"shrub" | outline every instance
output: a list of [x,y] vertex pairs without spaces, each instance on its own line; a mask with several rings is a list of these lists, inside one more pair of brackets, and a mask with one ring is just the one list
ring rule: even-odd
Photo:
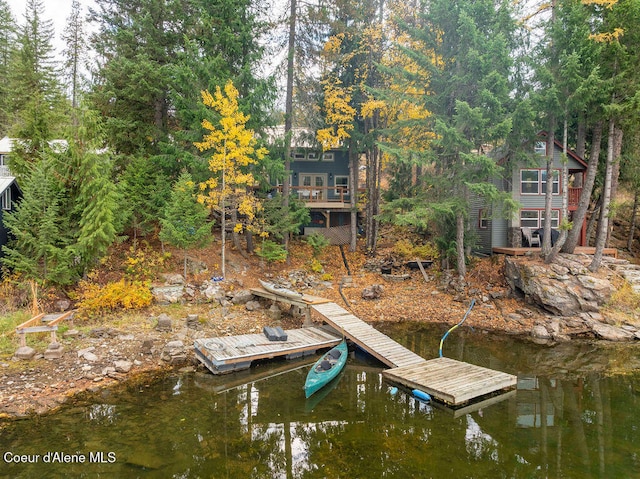
[[131,247],[130,252],[125,261],[125,274],[128,279],[136,281],[144,281],[152,278],[155,274],[172,255],[168,252],[163,254],[147,249]]
[[324,269],[321,263],[317,258],[313,258],[311,262],[310,263],[310,267],[313,272],[318,273],[322,273]]
[[264,240],[261,248],[256,254],[260,257],[267,261],[268,265],[269,264],[280,261],[286,260],[287,256],[287,250],[281,245],[271,240]]
[[394,252],[403,258],[408,259],[414,259],[418,258],[423,259],[438,259],[438,249],[436,245],[429,243],[422,245],[415,245],[405,239],[401,239],[394,246]]
[[313,233],[307,237],[306,241],[312,248],[314,257],[319,257],[322,253],[330,244],[330,240],[323,235],[317,233]]
[[152,303],[153,297],[148,283],[138,282],[140,281],[128,282],[123,279],[117,282],[112,282],[103,286],[93,283],[82,281],[79,286],[80,288],[78,295],[78,316],[83,317],[89,317],[102,314],[119,309],[125,309],[129,310],[145,308]]

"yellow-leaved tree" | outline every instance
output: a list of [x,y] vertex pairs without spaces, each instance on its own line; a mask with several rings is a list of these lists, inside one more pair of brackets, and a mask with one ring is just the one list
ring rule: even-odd
[[199,201],[211,208],[220,212],[221,222],[221,268],[222,278],[226,275],[225,257],[227,214],[232,216],[234,240],[237,240],[237,234],[244,229],[251,230],[256,213],[262,208],[260,201],[253,195],[252,190],[255,180],[250,168],[269,153],[266,149],[257,147],[253,130],[245,128],[249,117],[239,110],[238,99],[239,94],[232,81],[228,81],[223,90],[218,86],[213,95],[207,91],[201,92],[204,105],[211,108],[220,116],[216,126],[207,119],[203,120],[202,125],[209,132],[203,136],[203,141],[193,143],[201,152],[210,151],[211,155],[208,160],[211,177],[200,185]]

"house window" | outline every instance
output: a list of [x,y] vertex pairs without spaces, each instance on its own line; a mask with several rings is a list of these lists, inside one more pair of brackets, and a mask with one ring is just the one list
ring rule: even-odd
[[2,154],[0,154],[0,166],[5,166],[7,165],[6,160],[6,155]]
[[[560,217],[560,211],[558,210],[553,210],[552,208],[551,213],[551,227],[556,229],[559,227],[560,223],[559,219]],[[541,209],[540,216],[541,218],[540,227],[544,227],[545,211]]]
[[[521,194],[526,195],[544,195],[546,192],[546,169],[521,169],[520,174]],[[559,188],[560,182],[559,178],[560,174],[559,170],[554,170],[553,189],[553,194],[555,195],[559,194]]]
[[0,199],[1,209],[4,210],[11,210],[11,188],[9,187],[0,195]]
[[521,194],[539,194],[540,191],[539,186],[540,170],[527,170],[523,169],[520,173],[521,179]]
[[[560,172],[557,170],[555,170],[553,176],[553,189],[552,193],[555,195],[559,194],[559,180]],[[541,182],[541,188],[542,194],[546,194],[546,181],[547,171],[542,169]]]
[[348,190],[349,184],[349,176],[335,176],[335,195],[346,195],[350,192]]
[[332,152],[326,152],[328,153],[323,153],[322,161],[334,161],[334,153]]
[[316,160],[318,159],[318,155],[317,152],[309,152],[307,155],[307,159],[310,160]]
[[534,149],[535,153],[544,156],[546,156],[547,147],[547,143],[544,141],[536,141],[535,144]]
[[488,228],[488,224],[489,218],[488,211],[485,209],[480,209],[478,213],[478,225],[480,229],[486,229]]
[[[523,209],[520,213],[520,227],[527,227],[535,229],[542,228],[544,225],[545,210],[527,210]],[[551,228],[558,228],[560,221],[560,210],[552,209],[551,224]]]
[[305,152],[297,151],[293,151],[290,153],[290,157],[293,158],[294,161],[299,161],[304,160],[306,159],[306,155]]

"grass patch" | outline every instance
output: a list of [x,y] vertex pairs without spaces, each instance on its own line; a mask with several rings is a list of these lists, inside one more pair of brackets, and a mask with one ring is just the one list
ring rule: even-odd
[[621,323],[625,322],[636,325],[640,323],[640,319],[639,315],[640,309],[640,294],[636,293],[629,282],[624,281],[616,285],[616,292],[613,293],[610,299],[603,309],[609,312],[609,316],[614,316],[617,323]]
[[3,358],[12,356],[19,345],[19,339],[15,332],[15,327],[28,320],[31,316],[29,312],[25,311],[16,311],[0,316],[0,357]]

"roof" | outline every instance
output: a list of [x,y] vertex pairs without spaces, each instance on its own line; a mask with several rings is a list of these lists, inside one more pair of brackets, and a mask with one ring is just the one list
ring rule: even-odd
[[13,143],[14,140],[6,136],[0,140],[0,154],[3,154],[8,153],[12,151]]
[[[575,160],[582,165],[586,169],[588,166],[587,162],[578,155],[571,149],[567,149],[566,154]],[[564,151],[563,145],[554,136],[554,144],[561,150],[559,151]],[[546,139],[548,133],[543,131],[538,134]]]
[[7,190],[15,180],[15,177],[0,177],[0,194]]
[[[5,137],[0,140],[0,154],[7,154],[11,152],[13,148],[13,145],[16,140],[5,136]],[[56,152],[59,153],[64,152],[66,149],[68,144],[66,140],[60,139],[55,139],[48,142],[50,147]]]
[[[588,163],[571,149],[567,149],[566,155],[573,159],[586,169],[588,168]],[[502,150],[497,149],[489,154],[499,159],[498,160],[498,164],[504,164],[508,157],[505,153],[503,148]],[[564,151],[562,143],[558,140],[554,138],[554,144],[560,151]],[[538,137],[547,139],[547,132],[542,131],[538,133]]]

